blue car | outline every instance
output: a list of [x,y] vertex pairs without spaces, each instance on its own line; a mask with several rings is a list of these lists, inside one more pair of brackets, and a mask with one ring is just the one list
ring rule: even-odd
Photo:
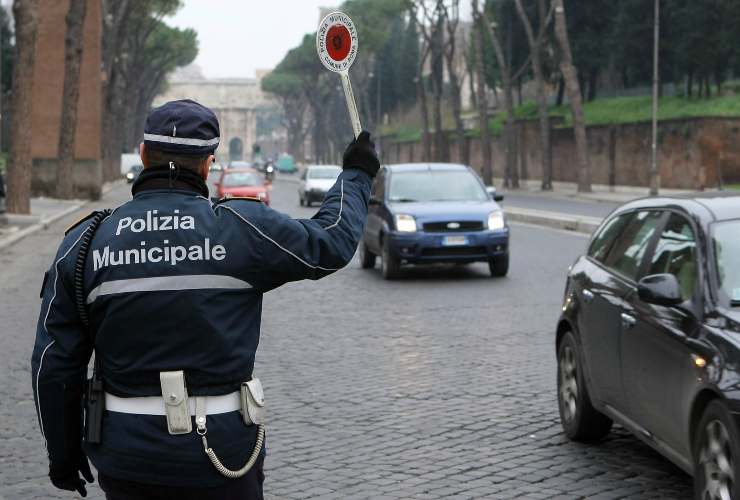
[[360,252],[362,268],[374,268],[376,256],[381,256],[381,269],[384,279],[398,278],[403,264],[456,263],[488,262],[491,275],[499,277],[507,275],[509,264],[509,228],[498,202],[504,198],[491,189],[487,189],[475,172],[469,167],[453,164],[418,163],[386,166],[379,172],[372,189],[368,219],[364,232]]

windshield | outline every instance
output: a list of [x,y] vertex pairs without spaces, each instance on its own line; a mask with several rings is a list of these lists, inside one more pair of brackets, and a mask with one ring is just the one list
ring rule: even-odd
[[232,173],[228,173],[224,176],[223,183],[223,187],[252,186],[259,186],[263,184],[259,176],[251,172],[234,172]]
[[474,175],[467,171],[426,171],[400,172],[392,173],[388,199],[391,202],[403,202],[456,201],[488,201],[488,196],[482,185]]
[[338,167],[321,167],[319,168],[310,168],[308,171],[307,178],[312,179],[336,179],[339,175],[342,170]]
[[733,221],[721,222],[713,224],[713,240],[720,293],[723,296],[734,305],[740,306],[740,221]]

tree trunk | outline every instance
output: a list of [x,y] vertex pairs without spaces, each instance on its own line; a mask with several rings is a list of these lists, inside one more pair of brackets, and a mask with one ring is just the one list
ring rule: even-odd
[[66,17],[65,62],[62,104],[58,148],[58,161],[56,191],[56,197],[63,199],[70,199],[74,197],[74,158],[79,96],[80,90],[80,73],[83,50],[83,36],[86,13],[87,0],[70,0],[69,9]]
[[558,88],[556,102],[556,106],[562,106],[563,104],[565,88],[565,81],[562,75],[558,82]]
[[485,80],[483,54],[484,43],[483,38],[483,20],[478,14],[478,0],[473,0],[473,15],[476,20],[478,25],[476,31],[476,42],[477,46],[475,62],[477,81],[477,95],[480,135],[480,139],[483,163],[482,168],[482,175],[484,183],[488,186],[493,186],[493,178],[491,137],[489,125],[488,105],[485,87]]
[[38,0],[14,0],[13,11],[15,23],[15,60],[11,101],[12,113],[10,154],[7,175],[7,211],[11,213],[30,214],[30,193],[33,163],[31,150],[32,140],[30,123],[31,119],[31,105],[36,42],[38,27]]
[[424,83],[422,70],[423,66],[423,58],[419,65],[417,76],[417,92],[420,108],[420,112],[422,120],[422,137],[424,156],[423,161],[432,161],[432,147],[429,129],[429,112],[426,91]]
[[[543,7],[540,11],[540,29],[536,37],[529,19],[522,5],[522,0],[516,0],[515,4],[526,33],[529,44],[532,69],[536,86],[540,134],[540,143],[542,158],[542,181],[541,186],[542,190],[552,190],[552,169],[550,135],[550,125],[545,81],[542,63],[542,53],[541,49],[544,33],[544,26],[547,22]],[[539,5],[544,5],[541,1]]]
[[576,147],[576,157],[578,168],[578,192],[591,192],[591,174],[588,153],[588,147],[580,88],[576,69],[573,64],[567,29],[566,15],[562,0],[555,0],[555,32],[558,43],[561,49],[561,71],[565,79],[573,116],[573,125]]
[[[504,187],[519,188],[518,180],[514,174],[517,168],[516,136],[515,127],[513,86],[511,76],[511,69],[504,55],[503,47],[497,34],[487,17],[485,11],[481,11],[479,22],[484,25],[481,29],[488,29],[489,35],[492,41],[497,61],[500,69],[503,89],[506,118],[504,133],[505,152],[506,162],[504,173]],[[482,39],[479,42],[479,50],[482,51],[483,44]],[[473,2],[476,7],[478,2]]]

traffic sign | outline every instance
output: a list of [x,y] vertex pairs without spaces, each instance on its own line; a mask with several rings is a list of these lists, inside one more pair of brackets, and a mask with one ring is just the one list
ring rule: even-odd
[[347,14],[340,12],[331,12],[321,22],[317,31],[316,42],[317,52],[322,63],[327,69],[340,75],[347,103],[348,110],[352,124],[355,137],[359,136],[362,130],[348,72],[357,55],[358,49],[358,38],[356,29],[351,19]]

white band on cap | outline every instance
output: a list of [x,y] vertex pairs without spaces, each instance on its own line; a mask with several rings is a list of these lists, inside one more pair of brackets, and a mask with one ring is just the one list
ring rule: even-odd
[[211,146],[219,144],[220,138],[216,137],[212,139],[203,139],[187,138],[175,137],[153,134],[148,134],[144,133],[144,141],[160,142],[174,144],[194,146]]

